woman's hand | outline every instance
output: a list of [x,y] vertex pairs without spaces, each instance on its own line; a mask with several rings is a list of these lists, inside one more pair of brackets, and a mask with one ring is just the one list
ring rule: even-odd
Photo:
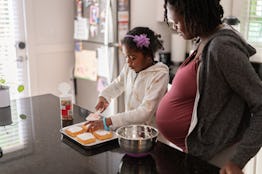
[[244,174],[241,169],[240,167],[235,164],[231,162],[229,162],[225,164],[220,170],[220,174]]
[[98,99],[97,105],[95,107],[96,110],[100,110],[102,112],[108,107],[109,103],[104,97],[100,96]]

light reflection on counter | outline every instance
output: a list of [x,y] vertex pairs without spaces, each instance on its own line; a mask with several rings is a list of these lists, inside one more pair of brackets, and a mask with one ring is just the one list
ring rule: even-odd
[[20,114],[24,114],[23,111],[23,103],[19,101],[14,102],[14,100],[9,108],[0,108],[1,109],[12,109],[10,110],[12,111],[7,113],[11,113],[12,123],[12,124],[4,126],[0,126],[0,147],[1,147],[3,151],[3,156],[1,160],[0,158],[0,162],[11,158],[21,156],[18,154],[24,155],[28,153],[31,153],[33,148],[31,143],[32,141],[32,118],[30,113],[26,113],[26,118],[27,119],[22,119],[20,118]]

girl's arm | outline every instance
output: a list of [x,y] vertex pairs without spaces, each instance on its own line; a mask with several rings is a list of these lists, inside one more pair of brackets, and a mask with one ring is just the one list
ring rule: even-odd
[[111,99],[114,98],[119,97],[117,96],[121,95],[124,90],[124,79],[125,79],[128,67],[127,64],[126,64],[121,71],[118,77],[108,86],[99,94],[99,96],[103,96],[110,104]]
[[150,85],[147,86],[143,100],[140,105],[132,110],[114,115],[111,118],[112,123],[112,127],[115,128],[123,125],[132,124],[144,124],[151,121],[153,116],[155,115],[155,112],[160,101],[166,92],[169,79],[168,71],[166,72],[162,72],[158,74],[151,79]]

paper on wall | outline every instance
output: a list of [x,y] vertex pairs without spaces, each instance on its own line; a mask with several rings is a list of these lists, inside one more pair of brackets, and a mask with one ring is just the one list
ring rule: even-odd
[[98,55],[98,76],[100,76],[108,78],[109,72],[109,57],[107,56],[108,54],[108,47],[101,47],[97,49]]
[[78,19],[74,21],[74,39],[81,40],[88,40],[89,36],[89,26],[88,19],[86,18],[78,17],[80,18],[76,18]]
[[122,11],[118,12],[118,21],[121,22],[128,22],[129,18],[129,15],[128,11]]
[[127,22],[118,22],[118,26],[119,38],[119,43],[121,39],[125,36],[129,29],[129,23]]
[[75,65],[74,76],[78,78],[88,79],[91,80],[96,81],[97,79],[97,64],[98,62],[96,56],[96,51],[84,50],[80,51],[76,51],[75,54]]
[[97,90],[99,92],[101,92],[107,85],[108,87],[108,80],[104,77],[98,77]]

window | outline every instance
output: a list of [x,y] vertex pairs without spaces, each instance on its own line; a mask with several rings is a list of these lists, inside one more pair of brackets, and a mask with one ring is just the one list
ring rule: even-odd
[[[252,59],[252,61],[261,62],[261,58],[262,40],[262,0],[242,0],[244,1],[235,0],[236,2],[241,3],[242,7],[239,14],[241,19],[240,21],[241,27],[241,32],[248,41],[253,46],[257,49],[258,55],[255,59]],[[245,174],[258,174],[262,173],[261,163],[262,161],[262,149],[261,149],[258,154],[249,161],[243,170]]]
[[[32,118],[29,117],[24,120],[21,120],[19,115],[21,108],[25,107],[23,102],[20,102],[16,101],[18,102],[13,102],[12,107],[6,107],[5,110],[9,110],[12,114],[12,125],[0,126],[0,146],[2,149],[5,157],[2,162],[6,160],[10,160],[12,158],[16,158],[20,156],[25,156],[25,154],[33,153],[32,152],[33,148],[31,142],[33,141]],[[31,111],[27,114],[32,115],[32,111]]]
[[[16,41],[21,39],[21,34],[24,30],[21,32],[22,25],[21,19],[23,15],[21,15],[22,11],[21,2],[16,0],[0,0],[0,79],[4,79],[9,87],[10,85],[10,91],[11,99],[17,98],[21,95],[18,95],[17,88],[19,84],[28,85],[24,83],[24,66],[23,62],[17,62],[17,56],[23,57],[20,55],[18,55],[18,51],[16,48]],[[26,94],[21,94],[24,95]]]
[[[16,60],[17,54],[16,46],[15,48],[17,38],[21,36],[20,30],[21,26],[20,13],[22,8],[20,3],[23,1],[11,0],[0,0],[0,79],[5,79],[10,87],[10,94],[12,99],[19,97],[16,89],[19,83],[23,83],[23,66],[19,66]],[[13,102],[12,107],[0,108],[6,110],[11,110],[6,113],[12,112],[12,125],[0,126],[0,146],[3,150],[5,154],[9,153],[22,149],[21,151],[24,152],[24,147],[28,145],[28,131],[26,125],[21,120],[18,114],[23,107],[18,102]],[[0,115],[2,118],[7,115]]]
[[247,33],[247,38],[249,42],[259,46],[262,47],[262,0],[250,0],[249,5],[249,11]]
[[[0,146],[4,151],[5,153],[22,148],[23,147],[25,143],[23,142],[25,141],[22,133],[24,131],[20,130],[18,123],[19,121],[19,119],[16,114],[17,112],[15,104],[13,107],[9,108],[5,108],[6,110],[9,109],[12,114],[12,116],[11,118],[13,123],[11,124],[13,125],[1,126],[0,127]],[[20,126],[21,128],[21,125]]]

